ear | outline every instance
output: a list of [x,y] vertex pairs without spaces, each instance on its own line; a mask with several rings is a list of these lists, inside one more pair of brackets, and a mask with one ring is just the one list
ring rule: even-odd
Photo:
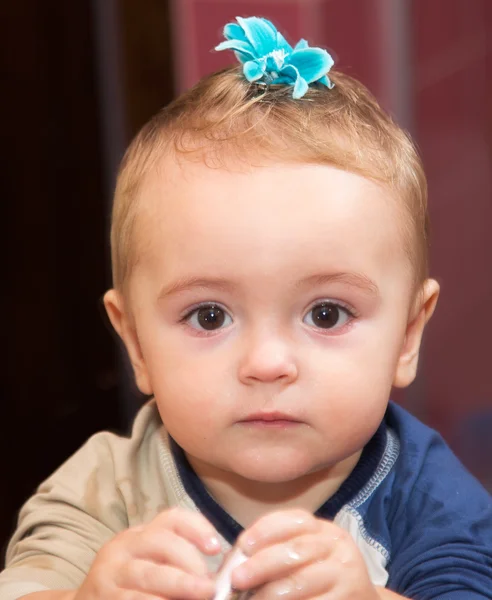
[[422,285],[416,296],[414,305],[407,328],[404,341],[398,361],[393,384],[396,387],[404,388],[412,383],[416,375],[421,342],[425,326],[431,317],[435,309],[439,295],[440,288],[438,282],[432,279],[427,279]]
[[133,369],[137,386],[142,393],[146,395],[152,395],[153,392],[149,375],[141,349],[137,333],[129,312],[125,306],[124,300],[120,292],[114,289],[110,289],[104,296],[104,305],[109,318],[115,330],[123,341],[129,356]]

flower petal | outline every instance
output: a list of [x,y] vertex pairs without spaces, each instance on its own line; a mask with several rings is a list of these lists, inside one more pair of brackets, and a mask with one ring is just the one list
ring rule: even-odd
[[255,51],[257,58],[263,57],[273,51],[276,47],[277,38],[276,34],[276,30],[270,22],[258,17],[253,17],[245,18],[237,17],[237,21],[242,28],[247,39]]
[[284,50],[286,54],[290,54],[294,51],[292,47],[281,33],[277,31],[276,34],[276,48],[279,49]]
[[262,17],[262,21],[268,25],[271,29],[273,33],[276,37],[276,42],[275,49],[280,49],[284,50],[286,54],[290,54],[293,50],[292,46],[288,43],[284,36],[277,30],[274,24],[270,21]]
[[293,85],[295,80],[288,76],[280,74],[277,77],[273,82],[273,84],[277,85],[278,84],[289,85]]
[[245,76],[248,81],[252,82],[256,81],[260,79],[264,76],[266,67],[266,60],[260,60],[253,60],[246,62],[243,66],[243,72]]
[[294,85],[293,95],[293,99],[299,99],[303,97],[305,95],[308,90],[309,86],[307,82],[303,77],[299,76],[296,81]]
[[242,54],[241,52],[234,52],[235,56],[239,62],[243,64],[251,60],[251,55]]
[[254,59],[255,55],[254,50],[249,43],[244,41],[234,39],[236,40],[229,40],[222,42],[217,46],[215,48],[216,51],[231,49],[240,54],[240,57],[244,57],[244,60],[240,59],[243,62]]
[[298,70],[302,78],[309,83],[316,81],[326,74],[330,70],[334,63],[333,59],[326,50],[319,48],[307,48],[305,49],[296,50],[286,59],[286,63],[295,66]]
[[224,26],[223,34],[225,38],[229,40],[236,39],[241,40],[247,42],[247,38],[242,29],[237,23],[229,23]]
[[304,96],[307,91],[309,87],[307,82],[302,76],[297,68],[293,65],[286,65],[281,71],[281,76],[287,77],[291,79],[291,85],[294,85],[293,95],[292,95],[294,99],[298,99]]
[[308,42],[304,39],[301,39],[296,45],[294,49],[295,50],[299,50],[308,48],[309,46]]
[[277,29],[273,23],[269,20],[263,17],[260,17],[260,18],[265,24],[269,26],[273,33],[275,34],[277,33]]
[[326,76],[324,76],[317,80],[317,82],[322,84],[329,88],[330,89],[334,89],[332,88],[336,85],[329,79],[329,77],[325,75]]
[[292,65],[284,65],[284,67],[279,71],[278,80],[289,84],[293,85],[297,79],[299,75],[297,68]]
[[266,68],[268,72],[278,72],[283,66],[285,62],[285,55],[279,51],[274,51],[271,55],[266,57]]

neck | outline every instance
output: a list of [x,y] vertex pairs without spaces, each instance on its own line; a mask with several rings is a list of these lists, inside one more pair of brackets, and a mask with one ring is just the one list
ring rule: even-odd
[[310,512],[314,512],[333,496],[350,474],[360,458],[360,451],[334,466],[310,473],[296,480],[278,483],[272,483],[257,481],[252,481],[230,472],[223,471],[189,456],[188,460],[210,494],[242,527],[246,528],[264,514],[274,511],[295,508],[300,508]]

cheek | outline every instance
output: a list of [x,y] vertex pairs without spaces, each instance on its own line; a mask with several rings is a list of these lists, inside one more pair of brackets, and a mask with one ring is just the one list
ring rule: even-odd
[[177,351],[175,346],[167,344],[149,354],[148,367],[155,397],[161,416],[172,434],[173,428],[180,431],[188,430],[190,435],[196,434],[203,435],[203,429],[212,428],[217,419],[217,415],[224,412],[224,399],[223,384],[224,378],[217,370],[218,361],[211,361],[205,356],[194,356],[190,359],[190,353]]
[[214,424],[217,425],[216,419],[210,397],[210,391],[201,386],[193,376],[183,377],[176,373],[168,373],[167,375],[163,375],[154,380],[154,397],[162,420],[165,424],[166,429],[179,445],[188,451],[197,443],[210,437],[214,431]]
[[372,420],[372,414],[382,415],[390,396],[400,350],[404,334],[401,327],[388,326],[385,319],[376,319],[371,322],[362,323],[347,336],[343,342],[330,349],[326,347],[313,353],[307,362],[309,371],[308,378],[317,382],[318,389],[316,395],[318,402],[323,403],[323,398],[329,399],[329,405],[320,405],[320,410],[328,411],[340,423],[351,423],[355,414],[357,421]]
[[345,338],[331,348],[324,348],[317,362],[323,361],[325,367],[330,373],[328,378],[332,379],[332,383],[346,389],[357,389],[386,386],[392,381],[404,336],[404,328],[396,327],[385,318],[367,320],[359,324]]
[[363,323],[356,342],[358,346],[357,352],[361,370],[372,372],[375,378],[388,378],[392,379],[405,337],[407,317],[407,309],[406,304],[396,299],[382,307],[377,316]]
[[362,366],[360,361],[355,361],[351,358],[344,361],[340,356],[325,373],[323,380],[319,382],[318,389],[314,395],[318,404],[319,413],[324,413],[328,419],[336,423],[345,431],[349,432],[355,420],[360,423],[372,422],[373,415],[384,414],[391,390],[393,375],[393,370],[382,368],[380,364],[367,360]]
[[205,365],[197,365],[193,368],[187,369],[185,365],[180,361],[169,360],[162,363],[159,368],[152,369],[151,377],[155,396],[164,401],[179,401],[179,412],[184,413],[191,410],[197,410],[202,406],[206,405],[210,396],[214,395],[214,382]]

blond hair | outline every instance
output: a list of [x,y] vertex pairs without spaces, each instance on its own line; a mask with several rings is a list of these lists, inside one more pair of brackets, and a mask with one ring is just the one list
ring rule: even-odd
[[396,196],[403,212],[403,243],[413,266],[417,285],[427,276],[428,233],[427,212],[427,184],[421,161],[411,139],[381,108],[374,97],[359,81],[339,72],[329,72],[335,87],[331,90],[320,84],[313,85],[301,100],[293,100],[291,86],[264,86],[250,83],[244,79],[238,66],[209,75],[164,108],[143,127],[129,147],[120,166],[114,198],[111,234],[113,281],[115,289],[123,288],[136,261],[134,232],[140,197],[139,192],[146,176],[166,152],[223,166],[231,156],[244,161],[262,159],[331,165],[358,174],[387,186]]

